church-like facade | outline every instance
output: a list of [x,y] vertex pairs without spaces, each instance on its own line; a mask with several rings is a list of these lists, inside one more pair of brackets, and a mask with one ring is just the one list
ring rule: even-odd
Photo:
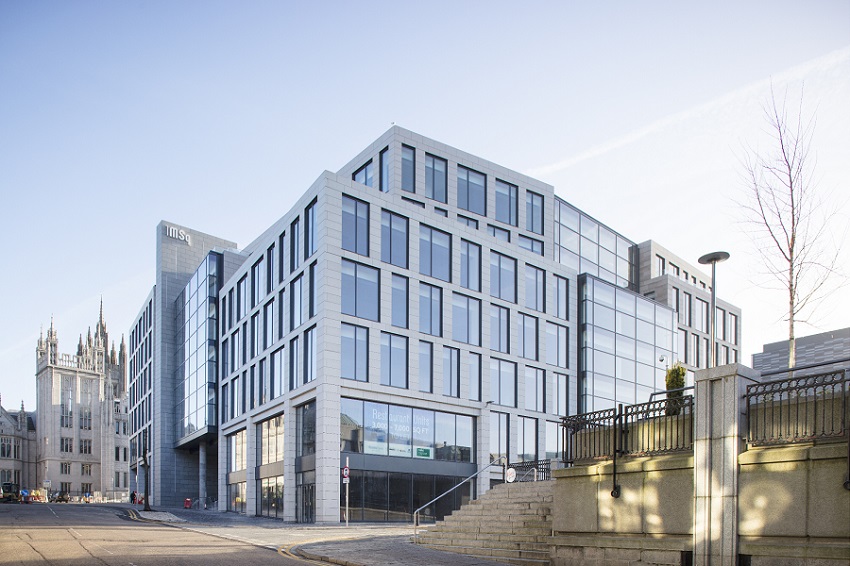
[[123,338],[117,352],[114,343],[110,345],[101,303],[100,315],[93,334],[90,328],[84,340],[81,334],[75,354],[60,354],[57,334],[52,321],[46,335],[38,339],[36,380],[37,390],[36,460],[33,480],[21,487],[47,488],[52,492],[63,491],[74,497],[87,496],[104,500],[126,499],[129,489],[129,433],[126,396],[126,347]]

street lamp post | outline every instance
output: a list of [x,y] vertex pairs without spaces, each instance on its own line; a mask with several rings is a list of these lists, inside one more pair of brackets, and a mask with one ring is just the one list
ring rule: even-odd
[[710,341],[710,360],[709,367],[716,367],[716,272],[716,264],[726,260],[730,257],[729,253],[722,251],[717,251],[702,256],[697,260],[702,265],[711,264],[712,268],[711,286]]

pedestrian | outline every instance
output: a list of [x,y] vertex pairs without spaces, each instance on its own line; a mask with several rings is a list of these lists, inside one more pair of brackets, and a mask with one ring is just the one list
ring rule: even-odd
[[134,504],[136,503],[137,496],[136,495],[136,491],[134,490],[131,494],[131,503]]

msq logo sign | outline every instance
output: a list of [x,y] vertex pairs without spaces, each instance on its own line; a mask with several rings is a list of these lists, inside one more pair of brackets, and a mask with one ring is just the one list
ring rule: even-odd
[[190,236],[185,230],[172,226],[165,225],[165,235],[171,238],[176,239],[180,241],[186,242],[186,244],[191,246]]

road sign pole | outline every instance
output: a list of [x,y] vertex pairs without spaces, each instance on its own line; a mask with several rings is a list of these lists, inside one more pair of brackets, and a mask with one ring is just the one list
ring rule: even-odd
[[[346,491],[346,496],[345,494],[346,502],[346,510],[345,514],[346,518],[346,527],[350,526],[349,525],[349,492],[350,482],[348,477],[346,477],[346,485],[345,483]],[[346,457],[346,470],[349,470],[349,457]]]

